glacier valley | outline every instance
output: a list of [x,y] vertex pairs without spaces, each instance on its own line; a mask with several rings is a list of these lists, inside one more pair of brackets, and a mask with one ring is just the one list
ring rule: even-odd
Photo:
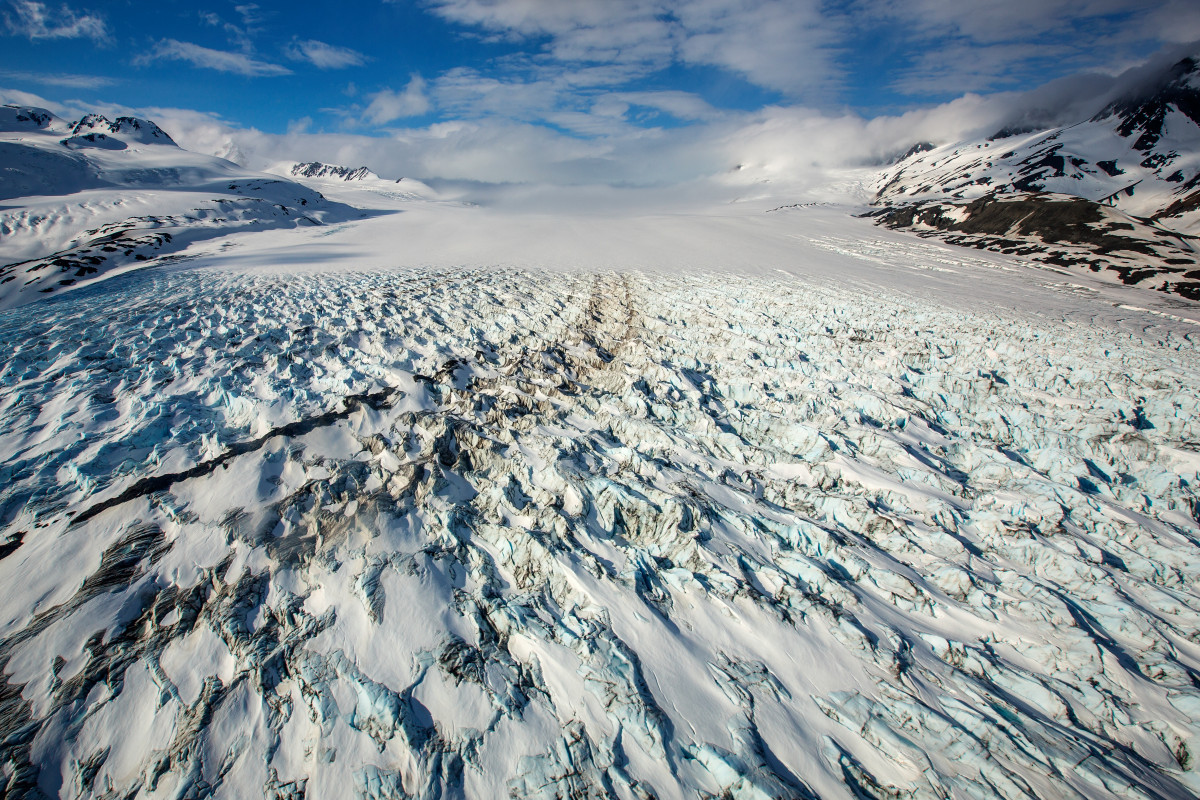
[[9,150],[49,159],[83,183],[7,201],[1,245],[11,276],[0,331],[0,795],[15,798],[982,798],[1192,798],[1200,791],[1200,307],[1186,297],[1010,251],[970,250],[876,225],[844,197],[747,201],[678,213],[508,211],[445,200],[424,184],[314,163],[263,175],[178,149],[143,121],[91,119],[89,131],[14,110]]

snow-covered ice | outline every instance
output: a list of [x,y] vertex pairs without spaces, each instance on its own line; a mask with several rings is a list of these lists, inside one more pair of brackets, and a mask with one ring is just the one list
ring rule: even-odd
[[127,274],[1,315],[0,658],[0,777],[11,796],[268,797],[1192,797],[1200,791],[1194,763],[1200,744],[1200,372],[1193,305],[878,229],[838,208],[647,217],[505,215],[494,210],[417,204],[400,213],[345,225],[237,235],[195,248],[188,264]]

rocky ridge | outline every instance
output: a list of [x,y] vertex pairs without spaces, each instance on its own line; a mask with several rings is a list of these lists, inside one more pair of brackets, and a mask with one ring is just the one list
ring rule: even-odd
[[[932,148],[920,144],[881,173],[873,188],[879,221],[890,226],[908,228],[958,244],[1026,255],[1045,263],[1112,273],[1115,280],[1197,299],[1200,262],[1196,235],[1200,228],[1200,63],[1188,56],[1150,80],[1141,81],[1085,122],[1046,130],[1006,129],[987,139]],[[1077,224],[1065,227],[1044,224],[1051,208],[1058,217],[1069,209]],[[1109,234],[1117,230],[1129,231],[1121,245]],[[993,225],[1002,215],[1012,219],[1005,229]],[[1093,207],[1080,216],[1083,204]]]

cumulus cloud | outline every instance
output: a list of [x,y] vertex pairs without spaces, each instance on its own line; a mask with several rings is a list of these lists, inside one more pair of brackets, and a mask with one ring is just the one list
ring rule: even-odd
[[727,113],[689,127],[646,130],[616,126],[591,138],[581,138],[538,125],[496,118],[397,129],[385,137],[345,133],[310,133],[303,124],[282,135],[237,127],[219,118],[169,109],[144,109],[183,146],[236,159],[250,167],[261,168],[282,161],[318,160],[355,166],[366,165],[383,176],[472,182],[473,192],[486,183],[515,185],[665,187],[696,181],[737,193],[747,186],[769,180],[773,192],[801,191],[828,184],[845,170],[878,161],[922,139],[942,142],[990,133],[1007,117],[1016,100],[995,107],[986,97],[970,96],[931,109],[869,120],[852,113],[831,114],[808,108],[769,107],[755,112]]
[[693,93],[675,90],[657,91],[615,92],[602,97],[595,108],[599,110],[605,102],[616,102],[625,105],[641,106],[666,112],[680,120],[700,120],[711,119],[721,114],[715,108],[701,97]]
[[524,80],[520,79],[504,80],[483,74],[476,70],[467,68],[454,68],[435,79],[433,90],[439,108],[442,112],[465,118],[475,118],[488,115],[502,116],[514,119],[537,119],[559,108],[562,101],[563,85],[559,81],[547,79]]
[[[859,169],[881,163],[921,140],[940,144],[982,138],[1012,124],[1064,125],[1088,118],[1110,100],[1144,87],[1160,69],[1191,49],[1190,45],[1162,52],[1148,64],[1119,75],[1085,74],[1054,81],[1028,93],[968,94],[950,101],[902,113],[867,118],[857,113],[800,106],[770,106],[754,111],[718,111],[685,92],[596,92],[580,111],[559,109],[534,92],[522,102],[544,108],[547,125],[494,115],[390,130],[386,135],[313,132],[311,119],[297,119],[283,135],[240,127],[214,115],[179,109],[70,108],[73,116],[92,109],[108,114],[133,113],[155,119],[184,147],[217,155],[260,169],[282,162],[317,160],[354,166],[365,165],[384,177],[408,176],[457,187],[474,199],[524,192],[567,202],[568,197],[602,197],[616,188],[638,187],[641,198],[654,197],[657,202],[683,202],[680,198],[730,199],[763,196],[799,199],[820,197],[823,187],[851,185]],[[368,93],[354,117],[381,126],[425,113],[440,87],[415,75],[404,89]],[[676,116],[693,115],[693,125],[640,128],[624,123],[638,108],[661,108]],[[485,91],[477,74],[459,76],[475,97]],[[498,105],[513,98],[512,89],[500,86]],[[27,95],[0,92],[0,98],[30,102]],[[55,111],[63,107],[39,102]]]
[[135,64],[145,64],[159,60],[178,60],[187,62],[199,67],[251,77],[284,75],[291,74],[291,70],[283,66],[259,60],[244,53],[217,50],[173,39],[166,39],[159,42],[152,50],[135,60]]
[[528,77],[501,78],[485,75],[474,69],[456,68],[430,81],[429,92],[433,105],[443,114],[466,120],[477,120],[494,117],[525,123],[543,123],[584,136],[599,136],[633,131],[638,127],[650,127],[667,122],[662,115],[688,122],[715,118],[722,113],[697,94],[678,90],[613,91],[609,84],[621,84],[626,81],[604,68],[585,68],[577,70],[534,69]]
[[362,113],[362,121],[375,125],[383,125],[399,119],[424,115],[430,108],[430,102],[425,93],[426,82],[418,75],[413,75],[406,87],[400,91],[387,89],[368,95],[369,103]]
[[360,66],[366,63],[367,57],[363,54],[353,49],[329,44],[316,40],[294,40],[285,51],[289,58],[299,61],[306,61],[320,69],[340,69],[355,66]]
[[104,19],[96,14],[79,12],[64,3],[53,10],[37,0],[11,0],[9,9],[3,15],[5,24],[10,34],[24,36],[31,40],[88,38],[100,43],[110,42],[110,36]]

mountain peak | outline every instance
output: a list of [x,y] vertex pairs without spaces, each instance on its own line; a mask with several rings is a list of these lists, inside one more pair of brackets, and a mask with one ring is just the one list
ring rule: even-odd
[[354,168],[337,165],[333,165],[313,161],[315,162],[298,163],[292,166],[290,171],[292,175],[298,177],[331,179],[349,181],[370,179],[379,177],[366,167],[362,166]]
[[13,104],[0,105],[0,132],[17,132],[29,130],[44,130],[52,127],[57,118],[46,109],[35,107],[21,106]]
[[922,141],[914,144],[902,154],[892,159],[890,163],[895,164],[902,162],[918,154],[931,151],[935,149],[935,145],[926,141]]
[[106,136],[119,136],[123,141],[144,144],[163,144],[176,145],[173,139],[154,122],[140,118],[129,116],[121,116],[112,121],[100,114],[87,114],[72,126],[70,132],[72,138],[97,134]]
[[1165,132],[1167,116],[1173,111],[1181,113],[1200,127],[1200,61],[1194,56],[1188,56],[1176,62],[1155,80],[1141,86],[1139,90],[1111,103],[1093,117],[1093,122],[1116,116],[1121,120],[1116,131],[1123,137],[1137,136],[1133,149],[1146,152],[1154,148]]

